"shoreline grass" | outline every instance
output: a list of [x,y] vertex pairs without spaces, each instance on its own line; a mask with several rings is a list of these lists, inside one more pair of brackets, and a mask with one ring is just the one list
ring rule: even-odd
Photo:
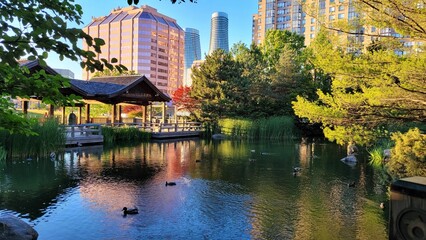
[[258,119],[254,120],[246,119],[223,119],[219,120],[219,127],[222,133],[232,138],[240,139],[259,140],[274,140],[291,139],[297,136],[295,129],[294,119],[289,116],[281,116],[279,117],[272,117],[265,119]]

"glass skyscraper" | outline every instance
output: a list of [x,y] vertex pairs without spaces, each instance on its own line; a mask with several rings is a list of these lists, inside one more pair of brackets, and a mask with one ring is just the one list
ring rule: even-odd
[[186,86],[191,86],[192,80],[190,75],[191,71],[190,70],[192,65],[195,60],[199,60],[201,59],[201,55],[200,38],[199,32],[197,29],[189,28],[185,28],[185,62],[184,60],[185,68],[183,85]]
[[229,51],[228,36],[228,16],[226,13],[222,12],[215,12],[212,14],[211,21],[211,26],[210,41],[209,54],[211,54],[214,50],[218,49],[222,49],[226,51],[227,52]]

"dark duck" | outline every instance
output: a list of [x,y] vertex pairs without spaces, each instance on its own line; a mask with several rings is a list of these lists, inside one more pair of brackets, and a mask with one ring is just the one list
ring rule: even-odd
[[174,186],[177,184],[174,182],[167,182],[166,180],[165,186]]
[[122,210],[124,215],[131,214],[138,214],[138,209],[136,207],[132,209],[128,209],[127,207],[123,207],[123,208]]

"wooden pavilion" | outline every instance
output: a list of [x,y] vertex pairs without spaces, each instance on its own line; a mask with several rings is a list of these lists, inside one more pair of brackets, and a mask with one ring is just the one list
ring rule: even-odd
[[[90,112],[90,104],[104,103],[112,105],[111,116],[110,122],[113,124],[122,122],[121,115],[121,106],[124,104],[130,104],[142,106],[143,110],[142,121],[146,123],[147,117],[147,106],[151,106],[152,102],[163,102],[163,121],[165,118],[165,103],[172,99],[162,92],[149,81],[145,76],[137,75],[131,75],[127,76],[122,76],[100,77],[89,80],[82,80],[70,79],[70,87],[60,88],[60,92],[66,96],[73,94],[82,98],[81,103],[75,105],[79,108],[77,124],[82,124],[81,115],[82,107],[85,106],[86,111],[84,123],[91,123]],[[30,61],[22,62],[20,66],[26,66],[31,72],[38,71],[42,69],[48,73],[54,75],[58,73],[48,66],[41,66],[36,59],[35,61]],[[23,112],[26,113],[28,108],[28,100],[24,100],[23,107]],[[67,106],[63,106],[62,117],[62,122],[66,124],[65,107]],[[49,115],[53,116],[54,107],[50,106]],[[44,96],[35,96],[36,99],[42,99]]]

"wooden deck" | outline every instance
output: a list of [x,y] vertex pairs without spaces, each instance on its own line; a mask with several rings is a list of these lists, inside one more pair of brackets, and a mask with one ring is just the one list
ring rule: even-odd
[[103,137],[100,124],[81,124],[79,125],[70,125],[63,127],[65,128],[66,140],[66,145],[68,146],[73,145],[77,145],[98,144],[103,144]]
[[198,137],[202,131],[202,128],[201,123],[195,122],[184,122],[180,123],[175,123],[159,124],[158,126],[154,126],[151,137],[154,139],[178,138],[189,137]]
[[[195,122],[183,122],[179,123],[149,123],[129,124],[124,123],[106,124],[108,126],[115,126],[119,127],[121,126],[134,127],[151,133],[151,139],[163,139],[178,138],[195,137],[199,137],[202,131],[202,127],[201,123]],[[66,146],[79,146],[91,144],[103,144],[103,140],[104,141],[101,129],[101,124],[97,124],[91,123],[92,124],[69,125],[64,127],[65,132],[66,136]]]

